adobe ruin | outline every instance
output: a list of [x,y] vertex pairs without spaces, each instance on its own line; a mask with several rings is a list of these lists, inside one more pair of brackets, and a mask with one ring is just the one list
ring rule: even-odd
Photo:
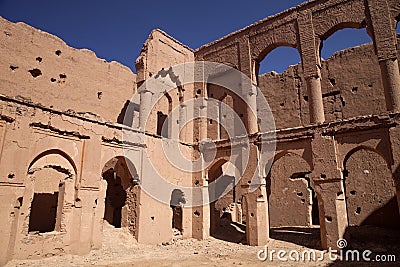
[[[156,244],[169,241],[176,230],[185,238],[205,239],[224,231],[226,223],[234,222],[245,227],[246,244],[254,246],[267,244],[271,227],[319,225],[322,248],[337,248],[336,240],[348,236],[352,229],[366,224],[387,228],[399,228],[400,174],[400,108],[399,37],[395,31],[400,15],[400,2],[396,0],[314,0],[262,20],[195,50],[184,45],[160,30],[152,31],[145,43],[136,64],[137,74],[117,62],[105,62],[89,50],[72,48],[56,37],[21,23],[12,23],[0,17],[0,226],[0,265],[12,259],[26,259],[65,254],[84,254],[101,247],[103,223],[108,223],[116,227],[127,227],[138,242]],[[156,93],[148,90],[136,91],[146,80],[155,75],[164,75],[170,66],[194,61],[208,61],[226,64],[242,72],[258,86],[270,105],[275,121],[276,149],[270,172],[260,150],[261,143],[268,139],[268,133],[259,132],[259,124],[263,122],[262,107],[257,106],[257,94],[244,95],[259,113],[256,118],[237,96],[212,85],[184,85],[164,94],[153,110],[147,110]],[[237,112],[246,127],[250,144],[246,147],[230,142],[226,132],[210,120],[200,119],[186,125],[179,134],[179,140],[171,140],[188,159],[203,158],[206,152],[200,150],[200,141],[210,137],[217,149],[216,157],[208,168],[200,172],[184,172],[170,163],[163,152],[161,143],[178,131],[182,117],[176,118],[176,124],[162,127],[168,114],[177,107],[185,117],[185,100],[203,97],[207,99],[199,112],[214,112],[213,99],[220,100]],[[207,188],[207,184],[223,174],[227,179],[244,178],[222,198],[208,205],[193,207],[185,206],[185,196],[178,190],[172,189],[165,193],[172,198],[169,204],[161,203],[141,190],[141,183],[152,179],[154,175],[146,157],[168,182],[178,185]],[[319,54],[323,41],[337,31],[345,28],[365,28],[373,43],[342,51],[323,61]],[[282,74],[270,73],[258,75],[259,64],[270,51],[281,46],[297,48],[302,60],[298,65],[291,66]],[[232,152],[239,158],[244,148],[250,152],[250,163],[245,169],[240,166],[229,169],[226,165]],[[253,193],[248,191],[252,173],[257,173],[261,182]],[[131,132],[134,141],[124,143],[122,131]],[[141,115],[146,112],[151,112],[145,127]],[[220,119],[233,120],[222,109]],[[140,101],[130,102],[135,93],[140,93]]]

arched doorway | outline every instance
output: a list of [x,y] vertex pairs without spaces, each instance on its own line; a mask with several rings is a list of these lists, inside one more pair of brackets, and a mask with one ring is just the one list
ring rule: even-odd
[[170,205],[170,206],[172,210],[172,225],[173,231],[182,234],[183,228],[183,206],[186,202],[184,194],[181,190],[177,189],[174,189],[171,194]]
[[399,212],[394,181],[390,170],[384,158],[376,152],[367,148],[358,148],[348,154],[345,159],[344,164],[344,183],[346,198],[347,211],[349,226],[352,227],[367,225],[372,225],[384,228],[400,228],[400,221]]
[[240,192],[235,185],[236,178],[239,174],[238,169],[232,164],[222,159],[213,165],[208,171],[209,195],[210,200],[215,200],[210,203],[210,235],[216,238],[232,242],[243,243],[246,241],[245,232],[245,226],[242,219],[242,212]]
[[140,188],[138,184],[138,176],[135,167],[132,162],[124,157],[115,157],[106,163],[103,169],[102,174],[103,179],[107,181],[107,187],[105,201],[104,221],[116,228],[127,227],[132,234],[136,235],[139,207]]
[[319,215],[317,197],[313,187],[312,181],[309,175],[311,172],[310,164],[297,154],[284,152],[283,154],[279,155],[273,164],[267,178],[267,192],[269,207],[269,215],[271,231],[270,230],[271,237],[277,239],[299,244],[305,246],[315,248],[319,246],[320,239],[319,220]]

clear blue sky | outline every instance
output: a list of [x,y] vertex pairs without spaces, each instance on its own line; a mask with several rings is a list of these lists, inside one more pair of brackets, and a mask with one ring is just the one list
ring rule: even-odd
[[[266,17],[306,1],[298,0],[290,0],[272,1],[264,0],[242,1],[213,0],[195,1],[139,1],[117,0],[112,1],[98,0],[71,0],[67,1],[45,0],[0,0],[0,15],[13,22],[22,21],[35,27],[53,34],[61,38],[69,45],[76,48],[87,48],[94,51],[101,58],[118,61],[134,70],[134,62],[139,54],[143,43],[152,29],[160,28],[183,43],[194,49]],[[352,30],[348,31],[340,31],[326,41],[322,56],[327,59],[334,51],[371,41],[363,30]],[[274,50],[263,62],[260,74],[273,70],[281,72],[289,65],[298,63],[300,59],[296,50],[288,48]]]

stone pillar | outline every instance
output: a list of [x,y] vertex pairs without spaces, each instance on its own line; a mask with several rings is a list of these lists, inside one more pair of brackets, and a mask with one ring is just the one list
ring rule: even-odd
[[204,98],[200,106],[200,123],[199,128],[200,126],[199,135],[199,141],[200,141],[207,138],[207,100],[208,99]]
[[368,28],[372,29],[372,33],[375,49],[378,59],[381,71],[382,82],[384,87],[387,109],[389,111],[396,112],[400,112],[400,76],[397,55],[397,39],[395,31],[396,21],[391,15],[392,14],[387,1],[385,0],[368,0],[366,2],[368,11],[370,18]]
[[379,63],[381,71],[382,80],[385,92],[386,106],[388,111],[400,112],[400,78],[398,61],[395,57],[394,59],[389,59],[380,61]]
[[[345,238],[345,232],[348,226],[346,205],[343,184],[341,178],[328,181],[318,180],[314,180],[316,193],[318,198],[318,204],[320,223],[321,244],[323,249],[339,249],[337,246],[337,240]],[[348,235],[346,235],[347,241],[350,242],[348,239]]]
[[192,208],[192,237],[201,240],[208,238],[210,235],[210,205],[208,204],[209,200],[208,191],[208,184],[207,177],[203,178],[205,171],[200,171],[193,174],[193,186],[197,189],[192,191],[195,193],[192,198],[199,203],[202,203],[202,205],[199,205]]
[[309,107],[310,119],[310,123],[323,123],[325,120],[324,109],[322,95],[320,69],[319,71],[320,61],[318,49],[316,44],[315,35],[312,22],[312,13],[309,11],[305,11],[300,13],[298,17],[299,37],[299,44],[302,61],[303,72],[306,80]]
[[327,250],[330,246],[333,249],[337,249],[336,240],[343,238],[348,225],[346,205],[343,185],[342,174],[337,164],[335,144],[333,137],[327,136],[323,136],[319,134],[315,134],[314,138],[311,143],[314,169],[312,174],[312,178],[315,185],[315,189],[318,199],[320,221],[321,241],[322,247]]
[[312,76],[306,78],[306,82],[308,98],[309,108],[310,119],[310,123],[323,123],[325,120],[324,109],[322,97],[321,78],[318,76]]
[[250,85],[251,87],[251,91],[246,94],[246,98],[247,106],[246,105],[247,113],[247,126],[248,134],[252,134],[258,132],[257,110],[257,99],[256,101],[257,93],[256,88],[254,85]]
[[145,128],[148,117],[150,115],[151,109],[151,102],[153,93],[151,91],[147,90],[143,90],[140,92],[140,105],[139,124],[139,129],[144,132],[146,130]]
[[266,184],[261,184],[256,190],[245,195],[246,207],[246,234],[247,244],[251,246],[261,246],[267,244],[269,237],[269,228],[268,205],[266,188]]
[[181,103],[179,107],[179,132],[177,133],[178,139],[184,142],[187,142],[186,130],[185,123],[187,123],[186,119],[187,117],[187,106],[183,103]]

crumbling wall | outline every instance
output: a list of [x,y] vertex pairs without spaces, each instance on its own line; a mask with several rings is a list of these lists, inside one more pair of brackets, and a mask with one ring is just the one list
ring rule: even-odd
[[[168,113],[175,109],[179,110],[181,102],[194,97],[194,87],[192,83],[184,84],[187,80],[187,77],[181,77],[173,71],[172,66],[188,63],[194,61],[194,55],[193,50],[184,45],[161,30],[155,29],[150,34],[143,46],[140,55],[137,59],[135,64],[137,72],[137,83],[139,94],[144,90],[151,90],[151,98],[150,102],[156,106],[150,107],[142,107],[142,109],[147,108],[151,109],[149,117],[145,118],[147,122],[145,130],[150,133],[157,134],[157,130],[158,120],[162,112],[163,116],[169,115]],[[183,142],[193,142],[193,122],[189,122],[178,135]],[[181,120],[184,119],[179,117],[180,111],[174,113],[170,121],[169,130],[169,134],[163,135],[166,137],[171,137],[172,132],[177,130]],[[142,86],[144,81],[151,78],[161,82],[165,88],[149,88],[152,86]],[[137,98],[135,99],[138,103],[142,100]],[[184,69],[188,68],[185,65]]]
[[312,191],[309,178],[310,168],[307,162],[296,154],[286,154],[273,163],[270,173],[267,178],[267,188],[269,203],[270,227],[293,226],[308,226],[312,224],[311,217],[312,201]]
[[89,117],[98,117],[111,122],[117,122],[119,115],[124,112],[126,102],[131,99],[135,90],[136,75],[127,67],[115,62],[110,63],[96,57],[95,53],[89,50],[71,48],[67,44],[57,37],[41,31],[23,23],[12,23],[0,17],[0,55],[0,80],[1,84],[0,93],[10,97],[25,99],[41,105],[59,110],[80,113]]
[[379,154],[374,151],[365,149],[360,149],[349,154],[344,166],[345,174],[345,185],[349,226],[374,225],[384,227],[398,228],[399,215],[394,182],[386,161]]

